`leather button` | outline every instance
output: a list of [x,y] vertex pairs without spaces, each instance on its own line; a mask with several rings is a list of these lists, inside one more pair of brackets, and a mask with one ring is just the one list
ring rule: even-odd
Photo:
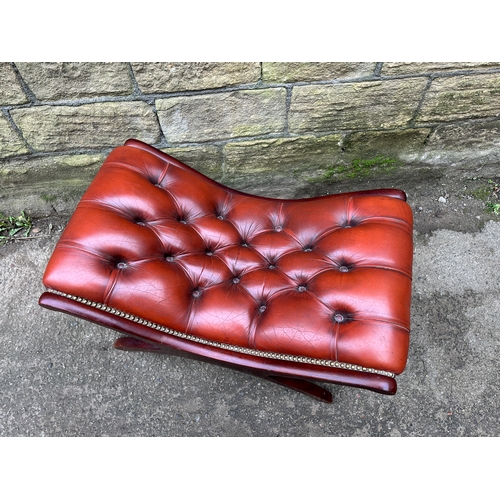
[[340,313],[335,313],[333,317],[334,321],[340,323],[344,321],[345,320],[344,315],[343,315]]
[[261,305],[259,308],[259,312],[263,313],[267,308],[267,306],[265,305]]
[[233,283],[236,284],[240,283],[240,278],[236,277],[235,276],[232,280]]
[[346,221],[342,224],[340,225],[344,228],[351,228],[357,226],[360,222],[360,221],[352,219],[348,221]]
[[127,264],[124,262],[119,262],[116,267],[119,269],[123,269],[127,267]]
[[349,268],[346,266],[344,265],[340,265],[342,266],[338,266],[340,267],[338,268],[340,272],[349,272]]
[[297,287],[297,291],[301,292],[305,292],[307,289],[307,287],[303,285]]
[[172,262],[174,261],[174,257],[169,255],[170,256],[166,256],[165,259],[168,262]]
[[201,291],[199,289],[195,289],[194,291],[193,289],[192,296],[196,298],[197,298],[201,296]]
[[276,227],[274,228],[276,232],[281,232],[283,229],[284,228],[280,225],[276,225],[278,226],[274,226]]

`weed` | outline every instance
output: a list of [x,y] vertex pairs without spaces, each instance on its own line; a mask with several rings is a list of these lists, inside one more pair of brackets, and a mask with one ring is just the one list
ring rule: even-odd
[[[30,231],[33,225],[31,217],[22,211],[20,215],[16,217],[14,216],[6,216],[0,212],[0,244],[4,244],[13,239],[16,235],[20,234],[24,237],[28,237]],[[24,233],[20,232],[24,231]]]
[[485,205],[487,214],[488,213],[493,213],[497,215],[500,215],[500,203],[486,202]]
[[492,213],[496,215],[500,215],[500,202],[498,201],[499,197],[500,189],[500,185],[496,182],[490,179],[488,181],[488,185],[480,187],[475,190],[471,193],[475,198],[480,200],[484,202],[485,208],[486,213]]

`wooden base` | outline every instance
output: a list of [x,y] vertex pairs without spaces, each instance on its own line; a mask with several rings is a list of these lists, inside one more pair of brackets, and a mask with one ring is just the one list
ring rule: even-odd
[[311,381],[337,384],[366,389],[383,394],[392,395],[396,393],[397,384],[395,379],[388,376],[361,371],[348,370],[326,366],[259,357],[223,349],[190,341],[167,334],[119,316],[50,292],[46,292],[39,298],[39,304],[45,308],[66,313],[95,323],[126,335],[115,342],[114,347],[121,350],[154,352],[190,358],[230,368],[254,375],[308,395],[322,401],[331,403],[333,398],[330,392]]

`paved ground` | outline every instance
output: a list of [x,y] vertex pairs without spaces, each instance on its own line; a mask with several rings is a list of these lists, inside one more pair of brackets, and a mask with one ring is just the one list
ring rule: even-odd
[[118,352],[110,347],[117,335],[98,326],[40,308],[36,301],[42,291],[41,275],[66,219],[54,217],[37,222],[37,239],[19,241],[0,247],[0,282],[3,291],[0,300],[0,436],[500,436],[500,372],[500,216],[484,213],[485,196],[493,197],[492,184],[488,179],[463,176],[454,180],[427,178],[403,178],[398,185],[407,191],[415,214],[415,243],[411,346],[407,369],[398,379],[398,393],[392,397],[340,386],[331,386],[335,403],[328,405],[247,375],[194,361],[151,354]]

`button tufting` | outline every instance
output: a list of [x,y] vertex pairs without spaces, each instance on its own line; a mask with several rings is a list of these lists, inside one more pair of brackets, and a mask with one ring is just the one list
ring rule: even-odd
[[344,315],[343,315],[339,313],[335,313],[333,317],[334,321],[340,323],[345,321]]
[[[315,365],[337,366],[337,358],[346,363],[359,363],[371,369],[401,371],[407,351],[411,281],[411,209],[395,197],[369,193],[330,196],[302,201],[267,199],[242,194],[213,183],[181,163],[134,145],[118,151],[103,167],[96,182],[89,189],[56,250],[44,278],[45,286],[90,298],[80,299],[85,305],[98,297],[108,298],[138,323],[168,333],[154,336],[167,346],[178,345],[195,353],[194,342],[198,343],[208,358],[230,351],[224,358],[250,367],[255,365],[250,355],[259,356],[264,369],[282,370],[273,360],[284,359],[299,360],[296,368],[286,367],[288,376],[306,372],[314,376]],[[133,324],[130,333],[143,332],[143,327]],[[328,370],[322,368],[318,372],[323,378]],[[341,229],[352,227],[355,231],[346,233]],[[338,273],[350,273],[344,279]],[[172,339],[176,334],[182,342]]]

